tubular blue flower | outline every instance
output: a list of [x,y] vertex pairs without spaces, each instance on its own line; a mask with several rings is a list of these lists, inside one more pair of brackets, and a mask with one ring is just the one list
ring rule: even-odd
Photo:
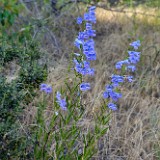
[[128,51],[129,57],[129,59],[131,63],[136,64],[138,61],[139,63],[140,57],[140,52],[130,51]]
[[91,6],[89,9],[90,13],[92,11],[95,11],[96,7],[97,6]]
[[43,84],[40,85],[40,89],[41,91],[45,91],[48,85],[43,83]]
[[95,12],[96,7],[94,6],[95,7],[90,7],[89,10],[89,12],[84,14],[84,20],[87,21],[91,22],[92,23],[96,23],[96,19]]
[[52,93],[52,87],[46,84],[41,84],[40,86],[40,90],[45,92],[47,94]]
[[96,35],[96,31],[94,30],[87,30],[87,32],[88,36],[93,37],[97,36]]
[[108,103],[108,108],[112,109],[113,111],[117,110],[117,105],[113,103],[109,102],[111,103]]
[[133,76],[127,76],[127,78],[128,82],[132,82],[133,80]]
[[75,70],[79,73],[83,75],[94,75],[94,69],[92,68],[90,68],[90,63],[86,61],[82,61],[82,63],[79,63],[75,58],[74,60],[75,66]]
[[79,50],[80,48],[80,46],[83,45],[83,41],[77,38],[76,37],[74,44]]
[[115,68],[117,69],[121,69],[123,64],[123,63],[124,62],[120,61],[116,63]]
[[82,91],[86,91],[90,89],[91,87],[90,88],[90,83],[81,83],[80,86],[80,90]]
[[82,41],[86,40],[90,37],[89,36],[87,31],[82,31],[84,32],[79,32],[78,39]]
[[119,75],[112,75],[111,78],[111,80],[113,84],[111,84],[115,87],[117,87],[119,84],[120,83],[124,82],[124,77]]
[[109,95],[113,101],[116,101],[114,102],[119,101],[117,100],[123,96],[121,95],[123,94],[119,93],[112,91],[113,92],[109,92]]
[[110,85],[106,85],[106,91],[111,92],[113,91],[114,87],[113,85],[109,84]]
[[92,52],[88,52],[86,55],[86,59],[91,61],[92,60],[96,60],[96,54],[93,50]]
[[87,22],[86,25],[86,30],[92,30],[92,24]]
[[131,63],[136,64],[138,61],[139,63],[140,57],[132,56],[131,56],[130,55],[129,59]]
[[142,52],[131,51],[128,51],[129,56],[131,56],[140,57],[140,53]]
[[57,101],[56,102],[58,103],[62,110],[67,110],[67,106],[66,108],[67,103],[65,98],[63,99],[62,100],[60,92],[57,92],[56,97]]
[[117,62],[115,66],[117,70],[118,69],[121,69],[122,67],[122,65],[126,64],[130,64],[128,59],[125,60]]
[[134,72],[136,70],[136,66],[132,65],[130,65],[125,68],[128,70]]
[[52,93],[52,87],[51,86],[47,86],[47,89],[46,87],[45,91],[47,94]]
[[105,91],[103,94],[103,98],[107,99],[108,97],[109,99],[109,92]]
[[136,51],[138,49],[140,45],[141,45],[140,40],[136,40],[138,41],[135,41],[131,43],[130,42],[130,46],[132,46]]
[[82,24],[83,20],[83,18],[82,17],[78,17],[77,20],[77,24]]

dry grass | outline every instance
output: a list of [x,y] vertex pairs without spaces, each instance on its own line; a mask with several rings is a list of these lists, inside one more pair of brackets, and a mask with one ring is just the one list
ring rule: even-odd
[[[89,93],[88,91],[87,99],[90,105],[86,109],[90,111],[97,112],[100,104],[101,94],[104,90],[105,85],[110,81],[111,74],[115,71],[114,66],[116,62],[125,58],[129,43],[139,37],[143,39],[142,44],[142,59],[138,66],[138,70],[135,76],[136,80],[132,85],[126,84],[122,87],[123,98],[119,102],[119,109],[117,112],[113,112],[110,124],[110,130],[109,135],[106,135],[101,141],[102,148],[100,152],[94,159],[113,160],[154,160],[158,159],[156,152],[156,150],[160,150],[160,124],[159,120],[160,108],[160,52],[160,33],[158,28],[156,27],[155,22],[160,22],[160,19],[155,18],[154,20],[142,15],[138,16],[136,13],[136,17],[131,14],[123,13],[122,14],[115,12],[106,11],[102,9],[97,9],[97,23],[95,27],[97,31],[97,37],[95,38],[97,55],[97,61],[92,64],[96,71],[96,75],[92,78],[87,79],[91,81],[93,88]],[[68,61],[64,55],[59,62],[58,66],[55,69],[50,67],[50,72],[48,82],[53,85],[54,90],[62,86],[66,77]],[[66,46],[67,43],[67,51],[73,48],[69,45],[73,43],[74,39],[73,35],[69,38],[70,42],[66,42],[68,34],[67,36],[62,38],[62,47]],[[72,82],[73,74],[69,76]]]

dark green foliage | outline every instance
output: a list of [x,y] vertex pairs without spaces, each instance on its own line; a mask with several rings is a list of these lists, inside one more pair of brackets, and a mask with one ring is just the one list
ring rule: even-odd
[[0,47],[0,59],[1,65],[3,65],[12,60],[16,58],[19,58],[20,56],[20,52],[17,50],[10,48],[9,48],[5,50],[2,49],[2,47]]
[[27,88],[31,86],[36,88],[39,87],[40,83],[41,83],[46,80],[47,76],[47,72],[46,67],[43,67],[41,66],[36,62],[31,64],[28,63],[24,64],[23,69],[22,67],[19,73],[19,79],[17,81],[18,84],[22,84],[20,88],[22,89],[23,88]]

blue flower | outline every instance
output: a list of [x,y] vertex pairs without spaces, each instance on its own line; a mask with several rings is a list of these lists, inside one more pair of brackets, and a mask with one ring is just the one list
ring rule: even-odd
[[83,18],[82,17],[78,17],[77,20],[77,24],[82,24],[83,20]]
[[83,45],[83,41],[77,38],[76,37],[74,44],[79,50],[80,48],[80,46]]
[[94,30],[87,30],[87,32],[88,36],[93,37],[97,36],[96,35],[96,31]]
[[89,12],[84,14],[84,20],[87,21],[91,22],[92,23],[96,23],[96,19],[95,12],[96,7],[94,6],[93,6],[89,8]]
[[88,33],[86,32],[88,31],[82,31],[84,32],[79,32],[78,39],[82,41],[87,40],[89,37]]
[[136,40],[138,41],[135,41],[131,43],[130,42],[130,46],[134,47],[135,50],[137,50],[141,44],[140,41],[141,40]]
[[57,101],[56,102],[58,103],[62,110],[67,110],[67,106],[66,108],[67,103],[65,99],[66,98],[62,99],[61,96],[60,92],[57,92],[56,97]]
[[86,61],[82,61],[82,63],[79,63],[75,58],[74,60],[75,66],[75,70],[79,73],[83,75],[94,75],[94,69],[92,68],[90,68],[90,63]]
[[130,64],[129,60],[127,59],[122,61],[117,62],[115,66],[117,70],[118,69],[121,69],[122,67],[122,65],[126,64]]
[[46,90],[45,91],[47,94],[52,93],[52,87],[51,86],[47,86]]
[[132,82],[133,80],[133,76],[127,76],[128,82]]
[[110,92],[113,91],[114,87],[113,85],[109,84],[110,85],[106,85],[106,91]]
[[40,85],[40,89],[41,91],[45,91],[48,85],[43,83],[43,84]]
[[106,90],[103,94],[103,97],[106,98],[110,98],[114,101],[118,101],[118,99],[122,97],[122,94],[117,92],[113,91],[114,87],[113,85],[108,85],[106,86]]
[[136,66],[132,65],[128,65],[130,66],[127,66],[127,69],[133,72],[136,70]]
[[86,23],[86,30],[92,30],[92,24],[87,22]]
[[40,90],[45,92],[47,94],[52,93],[52,87],[48,85],[43,83],[43,84],[40,85]]
[[91,61],[92,60],[96,60],[96,54],[93,50],[92,52],[88,52],[86,55],[86,59]]
[[111,78],[111,82],[114,84],[111,84],[115,87],[117,87],[119,84],[120,83],[124,82],[124,77],[119,75],[112,75]]
[[90,88],[90,83],[81,83],[80,86],[80,90],[82,91],[86,91],[90,89],[91,87]]
[[109,99],[109,92],[105,91],[103,94],[103,98],[107,99],[108,97]]
[[122,98],[122,94],[117,92],[111,91],[113,92],[109,92],[109,95],[113,101],[118,101],[119,98]]
[[108,108],[112,109],[113,111],[117,110],[117,105],[113,103],[109,102],[111,103],[108,103]]
[[140,52],[132,51],[128,51],[129,57],[130,62],[134,64],[137,64],[135,63],[139,62],[140,58]]

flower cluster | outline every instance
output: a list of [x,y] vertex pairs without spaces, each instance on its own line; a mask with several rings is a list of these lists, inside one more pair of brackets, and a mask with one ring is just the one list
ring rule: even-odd
[[[63,99],[61,98],[61,94],[58,92],[57,91],[56,97],[57,101],[56,102],[58,103],[62,110],[67,110],[67,106],[66,108],[67,103],[65,98]],[[52,87],[50,85],[43,83],[40,85],[40,90],[46,92],[44,93],[48,94],[52,93]]]
[[[122,97],[122,94],[116,91],[120,90],[118,89],[119,85],[125,81],[126,79],[128,82],[132,82],[133,80],[133,76],[129,75],[119,75],[113,74],[111,77],[111,82],[110,84],[106,86],[106,89],[104,93],[103,92],[103,97],[111,100],[112,101],[108,103],[108,108],[112,109],[113,110],[117,110],[117,105],[114,103],[118,101],[118,99]],[[129,55],[127,59],[120,61],[116,63],[115,67],[117,70],[121,70],[123,66],[124,67],[126,71],[133,72],[136,70],[136,63],[140,61],[140,52],[134,51],[128,51],[128,55]],[[133,41],[135,42],[130,43],[130,47],[131,46],[136,50],[138,49],[140,45],[141,45],[139,40],[137,41]]]
[[[97,36],[96,35],[96,31],[92,29],[92,23],[96,23],[96,19],[95,12],[96,7],[95,6],[91,6],[93,7],[90,7],[87,13],[85,13],[83,19],[82,17],[78,17],[77,20],[77,24],[81,24],[83,23],[85,24],[85,28],[84,31],[80,32],[75,40],[74,45],[78,48],[79,52],[80,53],[75,53],[76,56],[73,61],[74,63],[76,72],[84,76],[85,75],[91,75],[93,76],[95,71],[93,67],[92,69],[90,66],[89,60],[90,61],[96,60],[96,54],[94,46],[94,42],[93,37]],[[84,83],[84,82],[80,84],[80,89],[81,91],[85,91],[90,89],[90,84],[88,83]],[[80,56],[80,60],[79,58]]]
[[52,93],[52,87],[49,85],[43,83],[43,84],[40,85],[40,90],[45,92],[47,94]]

